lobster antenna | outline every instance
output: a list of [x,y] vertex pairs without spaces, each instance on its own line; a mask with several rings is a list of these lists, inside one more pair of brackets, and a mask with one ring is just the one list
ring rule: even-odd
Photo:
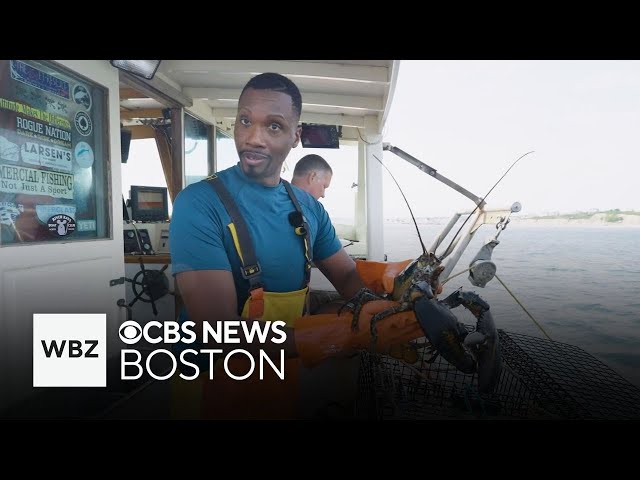
[[455,240],[464,226],[467,222],[472,216],[479,207],[479,206],[483,204],[488,196],[493,190],[507,174],[522,158],[531,153],[534,153],[534,151],[529,151],[518,158],[505,172],[500,178],[491,188],[487,193],[482,199],[482,200],[474,209],[468,216],[462,224],[452,239],[448,247],[443,253],[443,257],[448,255],[449,250],[452,246]]
[[389,173],[396,184],[398,188],[406,203],[417,231],[418,237],[423,250],[423,254],[427,254],[427,251],[424,244],[416,221],[408,201],[405,196],[400,186],[395,178],[391,172],[381,160],[374,154],[373,157],[376,158]]

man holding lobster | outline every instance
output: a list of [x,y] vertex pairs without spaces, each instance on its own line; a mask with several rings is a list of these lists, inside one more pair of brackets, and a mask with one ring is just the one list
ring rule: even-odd
[[[305,311],[311,262],[328,278],[344,299],[352,299],[366,287],[377,293],[389,293],[395,277],[410,262],[394,263],[354,262],[342,248],[327,213],[318,201],[280,178],[281,166],[289,153],[300,141],[301,95],[296,85],[283,75],[265,73],[250,79],[240,95],[234,133],[240,163],[182,190],[175,201],[171,226],[170,240],[173,271],[184,305],[179,322],[194,321],[198,332],[203,322],[238,320],[246,322],[283,320],[287,326],[287,338],[283,345],[273,345],[275,359],[280,349],[286,350],[285,379],[273,378],[259,379],[257,371],[242,383],[229,378],[218,363],[214,367],[214,381],[205,376],[188,386],[176,379],[177,404],[188,407],[195,418],[293,418],[297,416],[297,390],[300,369],[313,367],[330,357],[350,355],[372,346],[371,318],[398,303],[374,297],[362,307],[355,325],[352,312],[311,315]],[[425,335],[411,308],[391,315],[376,324],[375,352],[386,353],[393,346]],[[249,370],[246,361],[233,360],[237,376]],[[423,299],[428,302],[436,295],[428,290]],[[244,344],[243,348],[252,349],[256,345]]]

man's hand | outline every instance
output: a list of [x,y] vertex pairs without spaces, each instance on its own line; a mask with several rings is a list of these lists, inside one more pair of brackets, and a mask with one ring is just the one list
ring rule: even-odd
[[[335,314],[313,315],[299,318],[294,329],[296,348],[304,364],[309,367],[316,365],[325,359],[334,356],[348,355],[362,349],[367,349],[371,347],[370,321],[373,316],[398,303],[390,300],[375,300],[365,304],[360,314],[358,327],[356,331],[352,331],[351,326],[353,316],[352,312],[345,312],[339,315]],[[394,314],[379,321],[376,325],[378,336],[375,350],[380,353],[387,353],[392,345],[404,343],[417,338],[423,337],[424,333],[412,311],[407,311]]]
[[395,279],[413,260],[408,260],[393,262],[382,262],[366,260],[356,260],[356,266],[357,272],[365,286],[376,293],[380,295],[393,292]]

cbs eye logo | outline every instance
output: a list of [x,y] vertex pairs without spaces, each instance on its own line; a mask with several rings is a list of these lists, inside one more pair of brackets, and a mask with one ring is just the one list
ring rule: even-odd
[[119,329],[119,334],[121,341],[128,345],[132,345],[138,342],[142,336],[143,333],[141,327],[134,321],[129,320],[124,322]]

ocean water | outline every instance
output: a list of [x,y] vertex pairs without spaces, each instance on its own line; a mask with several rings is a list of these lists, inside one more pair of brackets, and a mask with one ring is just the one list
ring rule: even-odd
[[[497,266],[497,274],[553,340],[578,346],[598,359],[640,388],[640,228],[610,227],[527,226],[513,222],[499,236],[500,243],[493,251],[492,259]],[[446,283],[442,298],[459,287],[476,292],[490,304],[497,327],[505,331],[546,338],[540,330],[498,281],[494,279],[484,288],[472,286],[466,272]],[[422,252],[414,224],[386,223],[384,227],[385,249],[389,261],[415,258]],[[468,268],[470,262],[487,239],[495,235],[495,228],[485,224],[478,232],[453,270],[453,274]],[[444,225],[418,225],[427,249]],[[475,324],[474,317],[461,306],[453,311],[466,324]],[[442,244],[448,245],[450,237]]]

